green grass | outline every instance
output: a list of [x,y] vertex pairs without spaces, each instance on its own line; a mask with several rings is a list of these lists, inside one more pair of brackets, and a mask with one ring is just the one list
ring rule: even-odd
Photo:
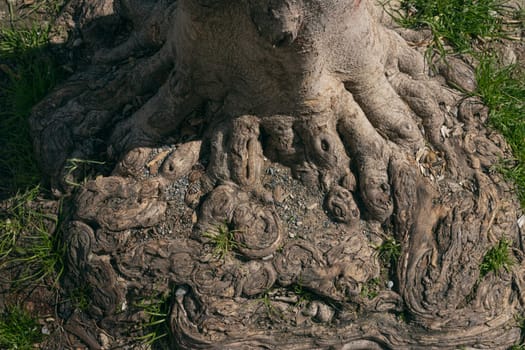
[[431,1],[423,0],[401,0],[399,8],[388,9],[390,13],[397,22],[405,27],[416,29],[429,28],[434,36],[430,47],[438,49],[443,54],[448,53],[444,46],[447,44],[453,47],[454,52],[469,52],[475,39],[489,39],[506,36],[503,27],[503,15],[508,14],[508,10],[500,0],[435,0]]
[[41,331],[41,327],[35,319],[31,317],[29,313],[18,306],[11,306],[0,318],[0,348],[8,350],[25,350],[34,349],[33,344],[40,342],[43,338]]
[[0,211],[0,271],[4,272],[0,278],[6,280],[17,287],[40,282],[49,277],[56,282],[63,270],[63,249],[58,242],[54,233],[48,231],[49,225],[56,226],[57,218],[43,213],[30,207],[29,204],[36,199],[40,192],[39,186],[10,198],[10,204],[7,209]]
[[521,331],[522,336],[520,340],[516,344],[509,348],[511,350],[525,350],[525,345],[523,342],[523,336],[525,329],[525,317],[521,314],[516,314],[515,317],[516,325]]
[[[474,93],[481,98],[490,110],[489,125],[503,135],[512,149],[515,159],[506,159],[494,167],[515,183],[516,191],[522,206],[525,206],[525,68],[517,65],[503,66],[499,63],[496,54],[490,45],[483,45],[491,40],[513,36],[512,28],[525,29],[525,10],[511,12],[505,1],[497,0],[401,0],[400,7],[390,9],[390,13],[399,24],[405,27],[414,29],[427,28],[431,30],[433,38],[429,48],[430,52],[436,49],[443,55],[454,53],[468,53],[479,61],[475,71],[479,89]],[[446,50],[444,45],[450,45],[453,50]]]
[[20,190],[24,190],[36,186],[40,181],[41,175],[34,157],[28,122],[28,117],[33,106],[41,99],[62,79],[63,75],[48,49],[48,42],[49,30],[45,27],[35,27],[28,29],[21,30],[7,29],[0,29],[0,104],[2,108],[0,112],[0,146],[2,150],[0,158],[0,198],[11,195]]
[[381,286],[381,282],[379,278],[372,278],[364,284],[363,285],[361,289],[360,296],[364,298],[372,299],[378,296]]
[[267,291],[259,298],[259,302],[264,309],[265,309],[267,317],[270,319],[282,319],[283,317],[283,313],[273,305],[272,300],[272,298],[270,294],[270,291]]
[[523,344],[519,344],[521,345],[514,345],[509,349],[512,350],[525,350],[525,345]]
[[235,231],[230,229],[226,223],[222,223],[217,225],[209,231],[204,233],[203,236],[209,239],[211,244],[214,246],[213,253],[215,257],[222,260],[226,258],[231,252],[239,246],[235,239]]
[[513,151],[514,159],[507,159],[495,167],[509,179],[513,180],[516,185],[516,190],[522,206],[525,207],[525,72],[524,67],[513,65],[501,67],[493,56],[487,55],[480,60],[480,64],[476,69],[476,74],[478,85],[477,93],[489,108],[490,112],[489,122],[490,126],[497,130],[503,135]]
[[7,0],[9,17],[11,27],[15,27],[25,21],[34,22],[39,19],[42,13],[48,14],[54,16],[58,14],[64,3],[64,0],[36,0],[21,4],[15,0]]
[[[29,23],[37,12],[57,13],[59,4],[56,0],[37,0],[20,11],[9,1],[11,25],[9,28],[0,28],[0,150],[0,200],[4,200],[7,205],[0,209],[0,278],[14,290],[23,293],[25,288],[31,288],[42,283],[53,288],[58,288],[57,282],[63,270],[63,249],[59,244],[54,232],[49,232],[49,228],[57,227],[57,217],[45,214],[31,204],[46,192],[40,187],[41,177],[33,151],[28,121],[31,110],[64,76],[50,51],[49,44],[49,27],[43,24],[21,29],[22,23]],[[41,328],[34,317],[17,305],[6,309],[0,317],[0,349],[33,349],[35,344],[43,340]]]
[[503,239],[498,242],[498,244],[489,249],[485,255],[480,266],[480,278],[482,278],[488,274],[489,272],[498,273],[503,269],[508,272],[509,272],[511,266],[515,264],[514,258],[513,258],[510,245],[512,243],[504,239]]
[[91,301],[91,297],[92,291],[90,286],[86,285],[82,285],[78,287],[71,290],[66,291],[67,295],[66,300],[71,302],[75,309],[82,311],[87,311],[89,307]]
[[171,306],[169,294],[166,294],[142,300],[134,306],[143,312],[147,318],[147,320],[141,323],[140,328],[141,335],[135,338],[140,342],[151,346],[162,346],[161,342],[166,338],[169,337],[170,332],[169,325],[170,308]]
[[303,305],[315,299],[316,295],[308,290],[303,286],[301,278],[300,277],[298,282],[292,285],[292,289],[296,296],[298,296],[298,301],[296,302],[296,306],[299,305]]
[[401,247],[400,243],[396,241],[394,237],[389,237],[384,240],[382,244],[376,247],[377,252],[379,257],[383,263],[392,266],[396,266],[398,260],[401,254]]
[[[67,159],[66,174],[64,179],[66,183],[74,187],[80,187],[84,185],[88,180],[92,178],[92,173],[93,167],[104,165],[106,165],[106,162],[93,160],[89,160],[76,158],[70,158],[72,159]],[[81,179],[81,182],[74,181],[75,177]]]

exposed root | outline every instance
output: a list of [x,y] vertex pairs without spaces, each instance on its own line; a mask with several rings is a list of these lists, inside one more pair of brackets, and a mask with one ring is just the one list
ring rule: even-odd
[[[117,325],[144,317],[133,303],[154,292],[173,293],[170,329],[174,336],[173,348],[278,348],[282,349],[441,348],[468,346],[493,349],[508,347],[520,337],[512,315],[522,311],[522,265],[480,276],[480,265],[488,249],[504,238],[519,243],[515,204],[507,185],[490,169],[505,152],[503,140],[485,131],[486,110],[472,98],[460,100],[460,93],[429,77],[423,57],[377,20],[368,1],[355,1],[343,8],[336,1],[235,1],[182,0],[140,3],[149,15],[139,20],[133,1],[122,5],[135,30],[126,42],[109,51],[97,51],[96,63],[120,60],[134,50],[157,49],[151,57],[125,64],[109,75],[102,64],[74,77],[39,106],[31,119],[38,156],[55,185],[68,186],[62,179],[67,158],[88,158],[104,150],[116,164],[111,175],[88,181],[76,194],[74,219],[68,223],[64,238],[68,247],[66,284],[81,280],[93,287],[93,301],[87,313],[105,325]],[[303,185],[295,184],[295,195],[307,200],[300,204],[279,194],[273,167],[285,165]],[[440,69],[448,82],[471,90],[474,84],[468,68],[451,60],[451,67]],[[292,204],[312,216],[311,227],[300,230],[300,222],[288,212]],[[389,262],[379,252],[387,236],[398,245]],[[127,333],[120,325],[109,329],[117,339]],[[216,254],[219,238],[227,241],[221,254]]]

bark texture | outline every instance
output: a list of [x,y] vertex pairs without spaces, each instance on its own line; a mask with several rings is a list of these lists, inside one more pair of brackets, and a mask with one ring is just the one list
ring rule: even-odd
[[[71,1],[59,21],[83,34],[83,51],[90,62],[35,108],[31,121],[37,154],[56,191],[67,192],[82,174],[68,167],[72,158],[104,160],[112,170],[102,171],[75,191],[75,211],[64,232],[68,261],[65,288],[80,283],[88,285],[92,299],[85,315],[118,341],[134,332],[147,315],[137,305],[153,295],[168,301],[172,349],[294,349],[471,348],[503,349],[518,341],[521,332],[514,318],[523,312],[523,246],[517,222],[517,204],[507,184],[490,169],[508,150],[500,136],[484,128],[488,111],[474,98],[468,98],[446,84],[474,89],[473,71],[459,59],[451,59],[438,76],[433,75],[421,54],[390,26],[382,10],[368,0],[100,0],[89,2]],[[512,242],[513,268],[480,276],[480,266],[487,251],[503,239]],[[391,237],[401,244],[397,262],[386,265],[377,248]],[[96,331],[78,333],[95,349],[101,341]],[[219,239],[226,237],[230,250],[219,254]],[[100,38],[112,32],[114,40]],[[377,293],[368,293],[374,281]]]

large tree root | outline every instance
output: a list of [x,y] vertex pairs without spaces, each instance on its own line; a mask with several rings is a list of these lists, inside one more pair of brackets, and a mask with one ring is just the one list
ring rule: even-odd
[[[87,314],[118,339],[130,333],[129,323],[146,317],[138,302],[154,296],[169,295],[172,348],[218,348],[239,349],[264,348],[297,349],[453,348],[464,346],[495,349],[509,347],[521,337],[515,317],[523,312],[522,244],[517,224],[516,203],[500,176],[490,171],[507,147],[499,136],[484,129],[484,106],[429,78],[423,57],[377,20],[376,8],[364,1],[350,1],[342,6],[334,1],[224,1],[180,0],[175,5],[163,0],[142,4],[150,15],[140,19],[133,1],[122,1],[125,16],[136,26],[127,41],[113,49],[98,50],[94,59],[100,64],[74,76],[36,108],[32,121],[36,150],[54,185],[64,192],[77,174],[67,170],[67,158],[91,158],[105,151],[107,162],[114,162],[113,172],[87,182],[75,195],[76,211],[63,236],[68,248],[66,287],[83,280],[93,293]],[[514,266],[480,276],[480,266],[487,251],[503,239],[512,242]],[[401,245],[399,259],[388,268],[376,249],[391,236]],[[447,79],[473,86],[466,66],[454,61],[448,69]],[[116,71],[101,63],[119,61],[145,48],[157,50],[148,57],[121,64]],[[290,221],[290,205],[302,208],[305,224]],[[380,281],[375,294],[366,294],[374,281]],[[292,191],[302,204],[284,196]],[[276,170],[294,177],[277,177]]]

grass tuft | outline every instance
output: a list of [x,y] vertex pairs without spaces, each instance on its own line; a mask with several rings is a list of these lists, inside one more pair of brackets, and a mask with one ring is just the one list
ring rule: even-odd
[[490,272],[499,273],[503,269],[508,272],[515,263],[511,253],[511,242],[503,239],[498,242],[498,244],[488,250],[484,257],[480,266],[480,278],[482,278]]
[[503,135],[513,151],[514,159],[507,159],[498,164],[495,168],[516,184],[516,190],[522,206],[525,207],[525,88],[525,71],[523,67],[512,65],[501,67],[493,56],[486,55],[480,59],[480,63],[476,70],[476,74],[478,85],[477,93],[489,108],[490,112],[489,124]]
[[446,43],[453,47],[454,52],[469,52],[475,39],[490,39],[504,37],[506,33],[503,29],[504,17],[509,11],[502,0],[436,0],[432,1],[422,0],[400,0],[400,7],[389,10],[394,19],[401,25],[408,28],[417,29],[427,28],[431,30],[433,37],[431,48],[435,48],[443,54],[449,53],[445,48]]
[[41,176],[33,152],[28,121],[28,117],[33,106],[40,100],[62,79],[63,75],[48,49],[49,28],[45,27],[34,27],[26,30],[0,29],[0,104],[3,108],[0,112],[0,147],[2,151],[0,159],[0,197],[11,195],[22,189],[27,189],[39,183]]
[[272,302],[272,298],[270,294],[270,293],[269,289],[268,291],[264,292],[259,299],[259,302],[262,307],[264,307],[266,314],[269,319],[282,319],[283,315],[282,311],[275,307]]
[[396,241],[394,237],[389,237],[384,240],[382,244],[376,247],[376,250],[380,259],[386,264],[392,266],[396,266],[398,260],[401,254],[401,247],[400,243]]
[[217,225],[211,230],[203,234],[204,237],[209,239],[211,243],[214,247],[213,249],[213,253],[215,257],[222,260],[231,253],[234,249],[238,248],[238,244],[235,239],[235,231],[230,229],[226,223],[222,223]]
[[[0,150],[0,200],[5,199],[1,204],[0,213],[0,279],[13,290],[22,291],[21,288],[34,288],[36,284],[43,282],[55,289],[63,268],[63,251],[53,232],[57,224],[57,218],[44,213],[34,203],[42,193],[40,186],[41,176],[33,151],[28,121],[31,110],[63,77],[62,71],[56,62],[49,47],[49,27],[45,25],[35,25],[29,28],[20,28],[21,24],[32,21],[32,14],[38,12],[38,16],[42,15],[42,9],[58,11],[59,3],[55,0],[39,0],[30,5],[20,5],[15,8],[16,2],[8,0],[11,28],[0,28]],[[42,341],[41,328],[28,312],[17,306],[7,308],[4,314],[0,316],[0,349],[35,349],[35,343]]]
[[41,328],[37,321],[29,315],[30,314],[19,306],[12,306],[7,309],[7,312],[0,317],[0,348],[11,350],[27,350],[34,349],[34,344],[42,341],[43,336],[41,332]]
[[[522,206],[525,207],[525,118],[525,68],[517,65],[501,66],[490,46],[481,44],[494,39],[512,37],[512,28],[525,28],[525,10],[512,10],[503,0],[438,0],[434,1],[418,0],[401,0],[398,7],[388,10],[395,20],[402,26],[415,29],[426,28],[431,30],[433,38],[427,53],[437,49],[443,56],[454,53],[468,53],[479,61],[476,71],[478,87],[476,93],[490,109],[489,125],[503,135],[512,149],[514,158],[505,160],[493,168],[515,183],[517,194]],[[444,45],[450,45],[452,50],[447,51]]]
[[2,40],[0,43],[0,58],[7,59],[19,58],[25,61],[26,60],[30,59],[33,54],[32,51],[44,48],[48,45],[49,27],[41,27],[35,26],[28,29],[0,29],[0,36]]
[[[75,158],[67,159],[66,166],[66,172],[64,180],[68,184],[74,187],[80,187],[86,184],[87,181],[92,178],[91,174],[92,174],[93,167],[105,165],[107,163],[102,161],[90,160]],[[80,182],[75,181],[76,177],[80,179]]]
[[361,289],[360,296],[364,298],[373,299],[379,295],[380,290],[381,286],[381,282],[379,278],[373,278],[363,284]]
[[295,284],[293,284],[292,290],[299,299],[296,303],[296,305],[302,305],[307,303],[315,299],[315,294],[311,292],[304,287],[302,283],[301,278],[299,278],[299,281]]
[[66,291],[66,299],[77,309],[81,311],[87,311],[90,305],[92,298],[91,299],[92,292],[91,287],[87,285],[82,285],[78,287],[71,290]]
[[[0,278],[7,281],[15,286],[37,283],[42,281],[48,277],[52,277],[56,282],[63,271],[63,249],[59,245],[53,232],[49,232],[50,227],[57,227],[57,218],[43,213],[29,205],[36,199],[41,189],[37,186],[10,199],[8,207],[0,212],[0,269],[5,273]],[[5,272],[10,272],[6,277]]]
[[140,325],[142,335],[135,338],[140,342],[151,346],[160,345],[160,342],[170,335],[169,325],[170,303],[169,294],[168,296],[167,294],[142,300],[135,305],[138,309],[142,310],[147,318],[147,320]]

